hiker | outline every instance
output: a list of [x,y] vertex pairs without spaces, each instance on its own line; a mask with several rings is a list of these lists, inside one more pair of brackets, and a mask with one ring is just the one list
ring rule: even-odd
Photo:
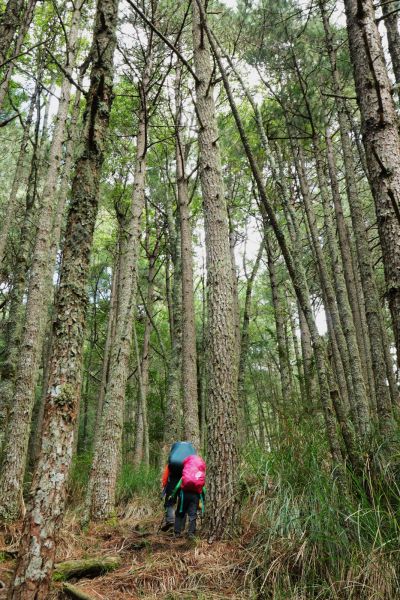
[[182,476],[183,464],[183,460],[188,456],[197,454],[194,446],[189,442],[184,442],[180,441],[174,443],[171,447],[167,464],[164,470],[162,478],[163,495],[165,496],[165,500],[164,504],[165,510],[165,521],[161,528],[162,531],[166,531],[173,527],[175,520],[175,507],[177,496],[175,489]]
[[202,506],[202,511],[204,511],[205,478],[206,466],[204,461],[200,456],[194,455],[189,455],[183,462],[182,478],[178,490],[178,503],[175,514],[174,536],[179,537],[185,527],[187,516],[189,521],[188,532],[188,537],[193,538],[196,532],[196,527],[197,513],[201,500]]
[[[168,459],[168,463],[164,471],[162,479],[163,492],[165,496],[165,521],[161,527],[161,531],[168,531],[174,524],[174,533],[178,537],[184,528],[187,514],[189,518],[189,536],[194,536],[196,529],[197,512],[202,494],[205,481],[205,473],[206,467],[204,462],[197,454],[191,442],[177,442],[172,445]],[[204,510],[204,494],[202,500],[202,510]],[[175,512],[174,508],[178,499],[178,505]]]

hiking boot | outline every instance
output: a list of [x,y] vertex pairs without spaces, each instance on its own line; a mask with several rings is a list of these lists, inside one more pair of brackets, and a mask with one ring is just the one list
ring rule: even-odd
[[174,524],[174,523],[166,521],[161,527],[161,531],[165,532],[172,528]]
[[181,532],[175,532],[174,530],[173,537],[176,538],[180,538],[181,536]]
[[194,533],[190,532],[187,533],[187,538],[192,541],[195,540],[196,537]]

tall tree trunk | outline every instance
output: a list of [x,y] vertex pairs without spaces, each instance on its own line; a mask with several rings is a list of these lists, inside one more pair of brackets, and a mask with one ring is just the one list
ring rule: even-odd
[[198,394],[200,398],[200,421],[201,443],[201,447],[204,453],[207,445],[207,373],[206,369],[207,325],[207,305],[205,264],[204,257],[203,258],[201,282],[202,298],[202,317],[201,321],[202,325],[201,334],[201,341],[199,345],[198,356],[198,379],[199,385],[198,390]]
[[[55,257],[60,246],[62,226],[65,215],[65,205],[70,189],[70,182],[74,160],[74,156],[80,130],[78,124],[81,94],[78,90],[75,95],[74,104],[69,127],[68,138],[65,155],[65,161],[58,191],[58,199],[56,211],[53,222],[50,255]],[[37,412],[32,419],[30,453],[29,461],[31,465],[35,465],[39,457],[42,427],[44,412],[44,405],[46,396],[49,372],[49,362],[51,354],[52,340],[52,329],[54,317],[54,301],[55,287],[51,278],[48,279],[48,290],[44,295],[49,298],[50,312],[48,320],[49,334],[43,349],[43,364],[42,391]]]
[[336,301],[334,289],[330,280],[324,255],[320,243],[315,214],[312,204],[312,199],[305,171],[304,160],[302,154],[300,147],[298,157],[295,158],[306,216],[312,242],[312,247],[315,254],[324,299],[325,311],[330,316],[344,371],[347,386],[348,396],[352,403],[352,411],[353,421],[357,431],[360,435],[365,435],[369,420],[364,418],[363,405],[359,406],[360,398],[364,401],[364,397],[358,393],[357,399],[358,403],[355,402],[356,395],[353,386],[352,369],[349,355]]
[[114,514],[117,476],[121,464],[124,405],[132,342],[132,327],[137,287],[137,275],[142,216],[144,205],[147,147],[147,95],[151,72],[152,37],[150,35],[142,78],[139,84],[140,100],[135,168],[132,201],[127,215],[122,219],[120,247],[118,294],[115,335],[112,346],[108,381],[104,401],[101,425],[94,456],[89,486],[90,519],[103,520]]
[[[400,188],[400,137],[398,127],[398,118],[391,93],[392,88],[388,75],[380,36],[375,18],[374,6],[372,0],[364,0],[362,3],[356,0],[345,0],[346,16],[351,58],[353,66],[358,102],[361,114],[363,139],[367,160],[369,179],[375,203],[379,233],[382,250],[386,284],[386,296],[389,304],[396,345],[398,365],[400,365]],[[390,428],[392,415],[386,409],[381,415],[383,429]]]
[[363,363],[363,370],[365,381],[368,381],[372,405],[376,407],[375,389],[369,341],[366,320],[364,300],[364,295],[358,284],[358,266],[357,262],[353,261],[353,256],[348,228],[344,218],[337,174],[332,140],[328,130],[326,136],[328,166],[336,220],[340,252],[342,260],[342,264],[348,297],[353,317],[354,326],[361,358]]
[[[232,208],[229,204],[227,207],[229,230],[229,240],[231,263],[231,269],[232,273],[234,306],[235,324],[235,336],[238,358],[240,353],[240,337],[241,333],[240,322],[240,310],[238,294],[238,272],[235,255],[236,237]],[[229,189],[228,191],[228,197],[229,195]]]
[[149,387],[150,347],[150,340],[153,327],[152,315],[154,300],[154,280],[156,273],[156,269],[157,249],[148,255],[149,264],[148,273],[147,297],[145,303],[145,308],[146,312],[144,334],[140,370],[138,405],[136,420],[134,458],[134,464],[138,466],[143,463],[145,466],[149,466],[149,449],[148,428],[147,405],[147,399]]
[[397,0],[393,0],[389,2],[386,0],[381,3],[384,21],[387,34],[388,46],[397,88],[397,94],[400,95],[400,44],[399,21],[398,19],[400,7],[400,2]]
[[260,199],[279,244],[299,302],[306,318],[312,337],[320,387],[321,403],[323,407],[328,441],[333,461],[338,467],[338,476],[341,471],[342,456],[336,424],[336,419],[333,413],[325,360],[326,355],[324,346],[318,332],[312,311],[307,283],[301,262],[297,256],[291,253],[285,236],[277,220],[271,203],[267,195],[263,180],[243,126],[230,86],[227,76],[215,43],[206,25],[204,8],[198,3],[203,16],[203,24],[206,29],[207,36],[220,71],[229,103],[257,188]]
[[176,146],[175,144],[177,189],[179,212],[182,276],[182,379],[184,426],[185,439],[191,440],[196,448],[200,448],[200,435],[198,409],[196,336],[193,279],[192,230],[190,219],[188,183],[185,171],[186,153],[187,153],[182,134],[182,101],[180,89],[181,83],[180,67],[178,67],[175,85],[175,101],[176,105],[175,126]]
[[57,301],[49,384],[46,402],[41,454],[32,486],[30,507],[25,518],[15,572],[9,595],[14,600],[45,600],[48,596],[56,546],[56,536],[60,529],[64,509],[67,481],[72,457],[73,437],[81,380],[82,362],[82,353],[90,253],[98,205],[100,176],[104,157],[105,136],[107,132],[112,99],[113,57],[116,44],[116,32],[118,5],[116,0],[99,0],[96,9],[96,19],[93,37],[90,85],[86,101],[85,122],[82,137],[82,150],[76,165],[66,231],[59,289]]
[[119,252],[114,261],[114,266],[112,274],[110,296],[110,302],[108,316],[106,337],[103,354],[102,371],[98,400],[96,409],[94,446],[95,448],[101,423],[105,395],[109,378],[110,363],[111,355],[111,349],[114,342],[116,327],[117,301],[117,291],[119,287]]
[[[171,334],[171,346],[168,371],[167,396],[165,419],[163,458],[166,458],[172,442],[177,441],[181,428],[181,413],[183,408],[183,428],[185,439],[192,440],[189,428],[192,406],[184,407],[182,401],[183,371],[183,357],[182,353],[184,341],[183,330],[182,263],[180,225],[180,217],[175,218],[171,198],[168,193],[166,212],[167,220],[169,255],[173,266],[171,300],[169,317],[172,321],[170,328]],[[186,407],[190,412],[186,415]],[[178,204],[180,199],[178,194]]]
[[8,52],[11,46],[16,32],[21,22],[21,16],[24,6],[24,0],[8,0],[6,7],[0,18],[0,65],[4,62],[7,57]]
[[[49,158],[49,166],[42,194],[39,221],[30,277],[24,331],[20,348],[13,404],[7,428],[0,481],[0,518],[13,519],[18,517],[21,505],[23,478],[27,455],[31,417],[33,408],[35,388],[37,379],[49,300],[46,294],[54,270],[55,255],[51,255],[52,236],[48,233],[52,231],[55,201],[59,174],[62,165],[61,158],[64,135],[69,103],[71,85],[67,77],[64,77]],[[68,73],[72,73],[76,55],[76,44],[78,36],[80,20],[80,3],[74,10],[68,42],[67,62],[65,68]]]
[[[3,441],[3,435],[6,429],[11,398],[13,393],[16,370],[18,362],[19,343],[21,339],[25,308],[22,302],[23,294],[25,290],[28,264],[30,226],[35,195],[31,193],[32,182],[36,176],[39,123],[39,115],[38,113],[35,130],[35,137],[27,192],[24,218],[20,233],[16,263],[14,270],[6,335],[7,344],[1,370],[0,393],[0,448]],[[39,86],[37,86],[31,100],[13,182],[8,202],[7,212],[8,214],[12,204],[14,209],[19,182],[25,180],[24,165],[26,152],[35,106],[40,103]],[[0,236],[0,246],[6,242],[5,230],[9,227],[4,222],[4,228]]]
[[362,436],[369,430],[369,409],[365,383],[363,376],[363,368],[360,356],[353,318],[349,303],[341,258],[339,254],[335,236],[329,193],[327,189],[325,175],[321,161],[321,155],[317,141],[314,137],[314,145],[315,159],[318,181],[323,208],[325,226],[333,279],[333,284],[335,292],[339,317],[348,352],[355,404],[360,424],[360,432]]
[[[37,84],[36,89],[31,98],[27,115],[25,122],[22,138],[14,175],[8,199],[5,208],[5,212],[2,214],[0,236],[0,266],[3,261],[8,236],[11,224],[13,220],[16,209],[17,201],[17,196],[20,189],[26,181],[25,166],[27,156],[30,133],[30,129],[32,124],[34,111],[37,105],[39,90],[39,85]],[[41,75],[41,68],[36,78],[40,81]]]
[[[27,4],[20,27],[15,45],[13,49],[13,55],[18,56],[32,20],[37,0],[28,0]],[[9,86],[10,81],[14,68],[14,61],[11,61],[8,65],[0,85],[0,109],[2,108]],[[0,50],[0,62],[1,60],[1,48]],[[1,40],[0,45],[1,47],[3,40]],[[1,24],[0,26],[0,32],[1,30]],[[1,32],[0,34],[0,40],[1,38]]]
[[306,407],[310,407],[311,411],[315,409],[317,400],[317,387],[315,373],[315,363],[310,332],[302,308],[298,305],[299,324],[301,344],[303,368],[304,372],[304,385],[307,402]]
[[294,312],[294,308],[290,300],[289,294],[286,288],[286,304],[288,312],[289,318],[290,330],[296,364],[296,374],[298,383],[298,387],[296,386],[297,389],[292,390],[295,392],[300,392],[300,396],[303,402],[303,406],[307,406],[306,397],[304,385],[304,371],[302,367],[302,363],[299,345],[299,341],[297,335],[297,326]]
[[[323,20],[327,48],[331,65],[333,88],[338,115],[341,144],[345,169],[346,189],[350,210],[360,274],[364,297],[366,317],[368,329],[377,405],[381,429],[385,435],[391,428],[391,405],[389,392],[386,380],[385,348],[381,333],[381,324],[382,320],[379,296],[374,277],[361,199],[358,194],[355,167],[350,136],[349,137],[348,116],[345,101],[342,97],[342,88],[336,61],[332,35],[324,2],[319,1]],[[360,156],[366,156],[363,151]]]
[[274,315],[276,338],[279,360],[279,368],[281,384],[281,398],[282,404],[287,396],[291,397],[291,384],[289,370],[289,358],[286,345],[285,332],[285,319],[283,301],[282,296],[279,290],[282,286],[278,283],[275,266],[275,258],[273,253],[271,240],[269,239],[270,233],[267,230],[264,237],[267,252],[268,266]]
[[242,322],[240,340],[240,349],[238,375],[238,390],[239,404],[238,408],[240,417],[239,426],[240,440],[242,444],[246,438],[245,411],[245,405],[247,401],[245,386],[246,364],[250,347],[250,334],[249,330],[251,315],[251,308],[252,296],[254,284],[260,265],[265,243],[263,239],[260,245],[251,273],[247,279],[245,299]]
[[229,229],[222,177],[214,99],[213,71],[205,27],[206,20],[204,0],[194,0],[192,4],[194,65],[197,78],[196,87],[196,110],[199,128],[200,176],[204,207],[207,265],[208,311],[208,459],[210,476],[209,501],[214,508],[209,517],[210,534],[214,538],[219,538],[230,529],[237,517],[236,500],[238,455],[237,448],[237,386],[238,358],[236,348],[235,321],[235,303],[229,242]]

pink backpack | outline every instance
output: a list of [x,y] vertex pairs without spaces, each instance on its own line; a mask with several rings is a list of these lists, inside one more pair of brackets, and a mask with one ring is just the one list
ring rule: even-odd
[[202,491],[205,484],[206,465],[203,459],[197,455],[190,455],[184,459],[183,464],[182,481],[181,488],[185,491],[201,494]]

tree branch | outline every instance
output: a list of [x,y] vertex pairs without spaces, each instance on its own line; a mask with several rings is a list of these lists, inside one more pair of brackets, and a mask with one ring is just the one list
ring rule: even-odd
[[186,67],[189,71],[197,83],[199,83],[199,80],[194,71],[188,62],[179,51],[156,27],[146,16],[138,6],[136,6],[132,0],[126,0],[131,7],[151,29],[176,55],[179,59]]

